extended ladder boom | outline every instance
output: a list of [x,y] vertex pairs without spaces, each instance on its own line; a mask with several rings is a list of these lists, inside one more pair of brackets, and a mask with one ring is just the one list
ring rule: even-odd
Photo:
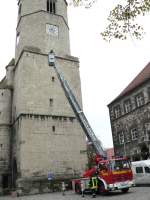
[[55,65],[55,61],[54,58],[49,58],[49,63],[50,66],[51,64],[54,68],[60,81],[63,88],[66,96],[69,102],[77,117],[88,139],[93,145],[97,153],[102,156],[106,156],[105,155],[104,151],[100,142],[97,138],[92,129],[88,121],[75,97],[67,82],[64,78],[62,74],[58,69],[59,68]]

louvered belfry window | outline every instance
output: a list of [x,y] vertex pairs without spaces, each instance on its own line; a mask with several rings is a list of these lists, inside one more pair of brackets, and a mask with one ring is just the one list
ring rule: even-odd
[[47,11],[50,13],[55,14],[56,12],[56,0],[47,0]]

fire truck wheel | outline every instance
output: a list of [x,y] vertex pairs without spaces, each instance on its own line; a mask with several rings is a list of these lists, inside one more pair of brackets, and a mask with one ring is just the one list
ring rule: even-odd
[[81,188],[79,184],[75,184],[75,191],[77,194],[81,194]]
[[127,193],[129,189],[130,188],[125,188],[121,190],[123,193]]

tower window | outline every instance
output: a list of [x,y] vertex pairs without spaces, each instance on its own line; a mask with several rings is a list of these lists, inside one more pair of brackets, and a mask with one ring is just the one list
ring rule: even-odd
[[47,0],[47,11],[50,13],[55,14],[56,12],[56,0]]
[[52,82],[54,82],[55,81],[55,77],[52,77]]
[[19,16],[21,13],[22,4],[19,4],[18,13]]
[[55,132],[55,126],[52,126],[52,131]]
[[20,33],[17,33],[16,41],[16,45],[18,45],[20,38]]
[[53,104],[53,99],[51,97],[49,100],[50,106],[54,105]]

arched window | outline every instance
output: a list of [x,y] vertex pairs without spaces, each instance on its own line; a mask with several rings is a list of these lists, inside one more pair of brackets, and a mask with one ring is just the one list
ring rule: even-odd
[[47,11],[50,13],[55,14],[56,12],[56,0],[47,0]]

